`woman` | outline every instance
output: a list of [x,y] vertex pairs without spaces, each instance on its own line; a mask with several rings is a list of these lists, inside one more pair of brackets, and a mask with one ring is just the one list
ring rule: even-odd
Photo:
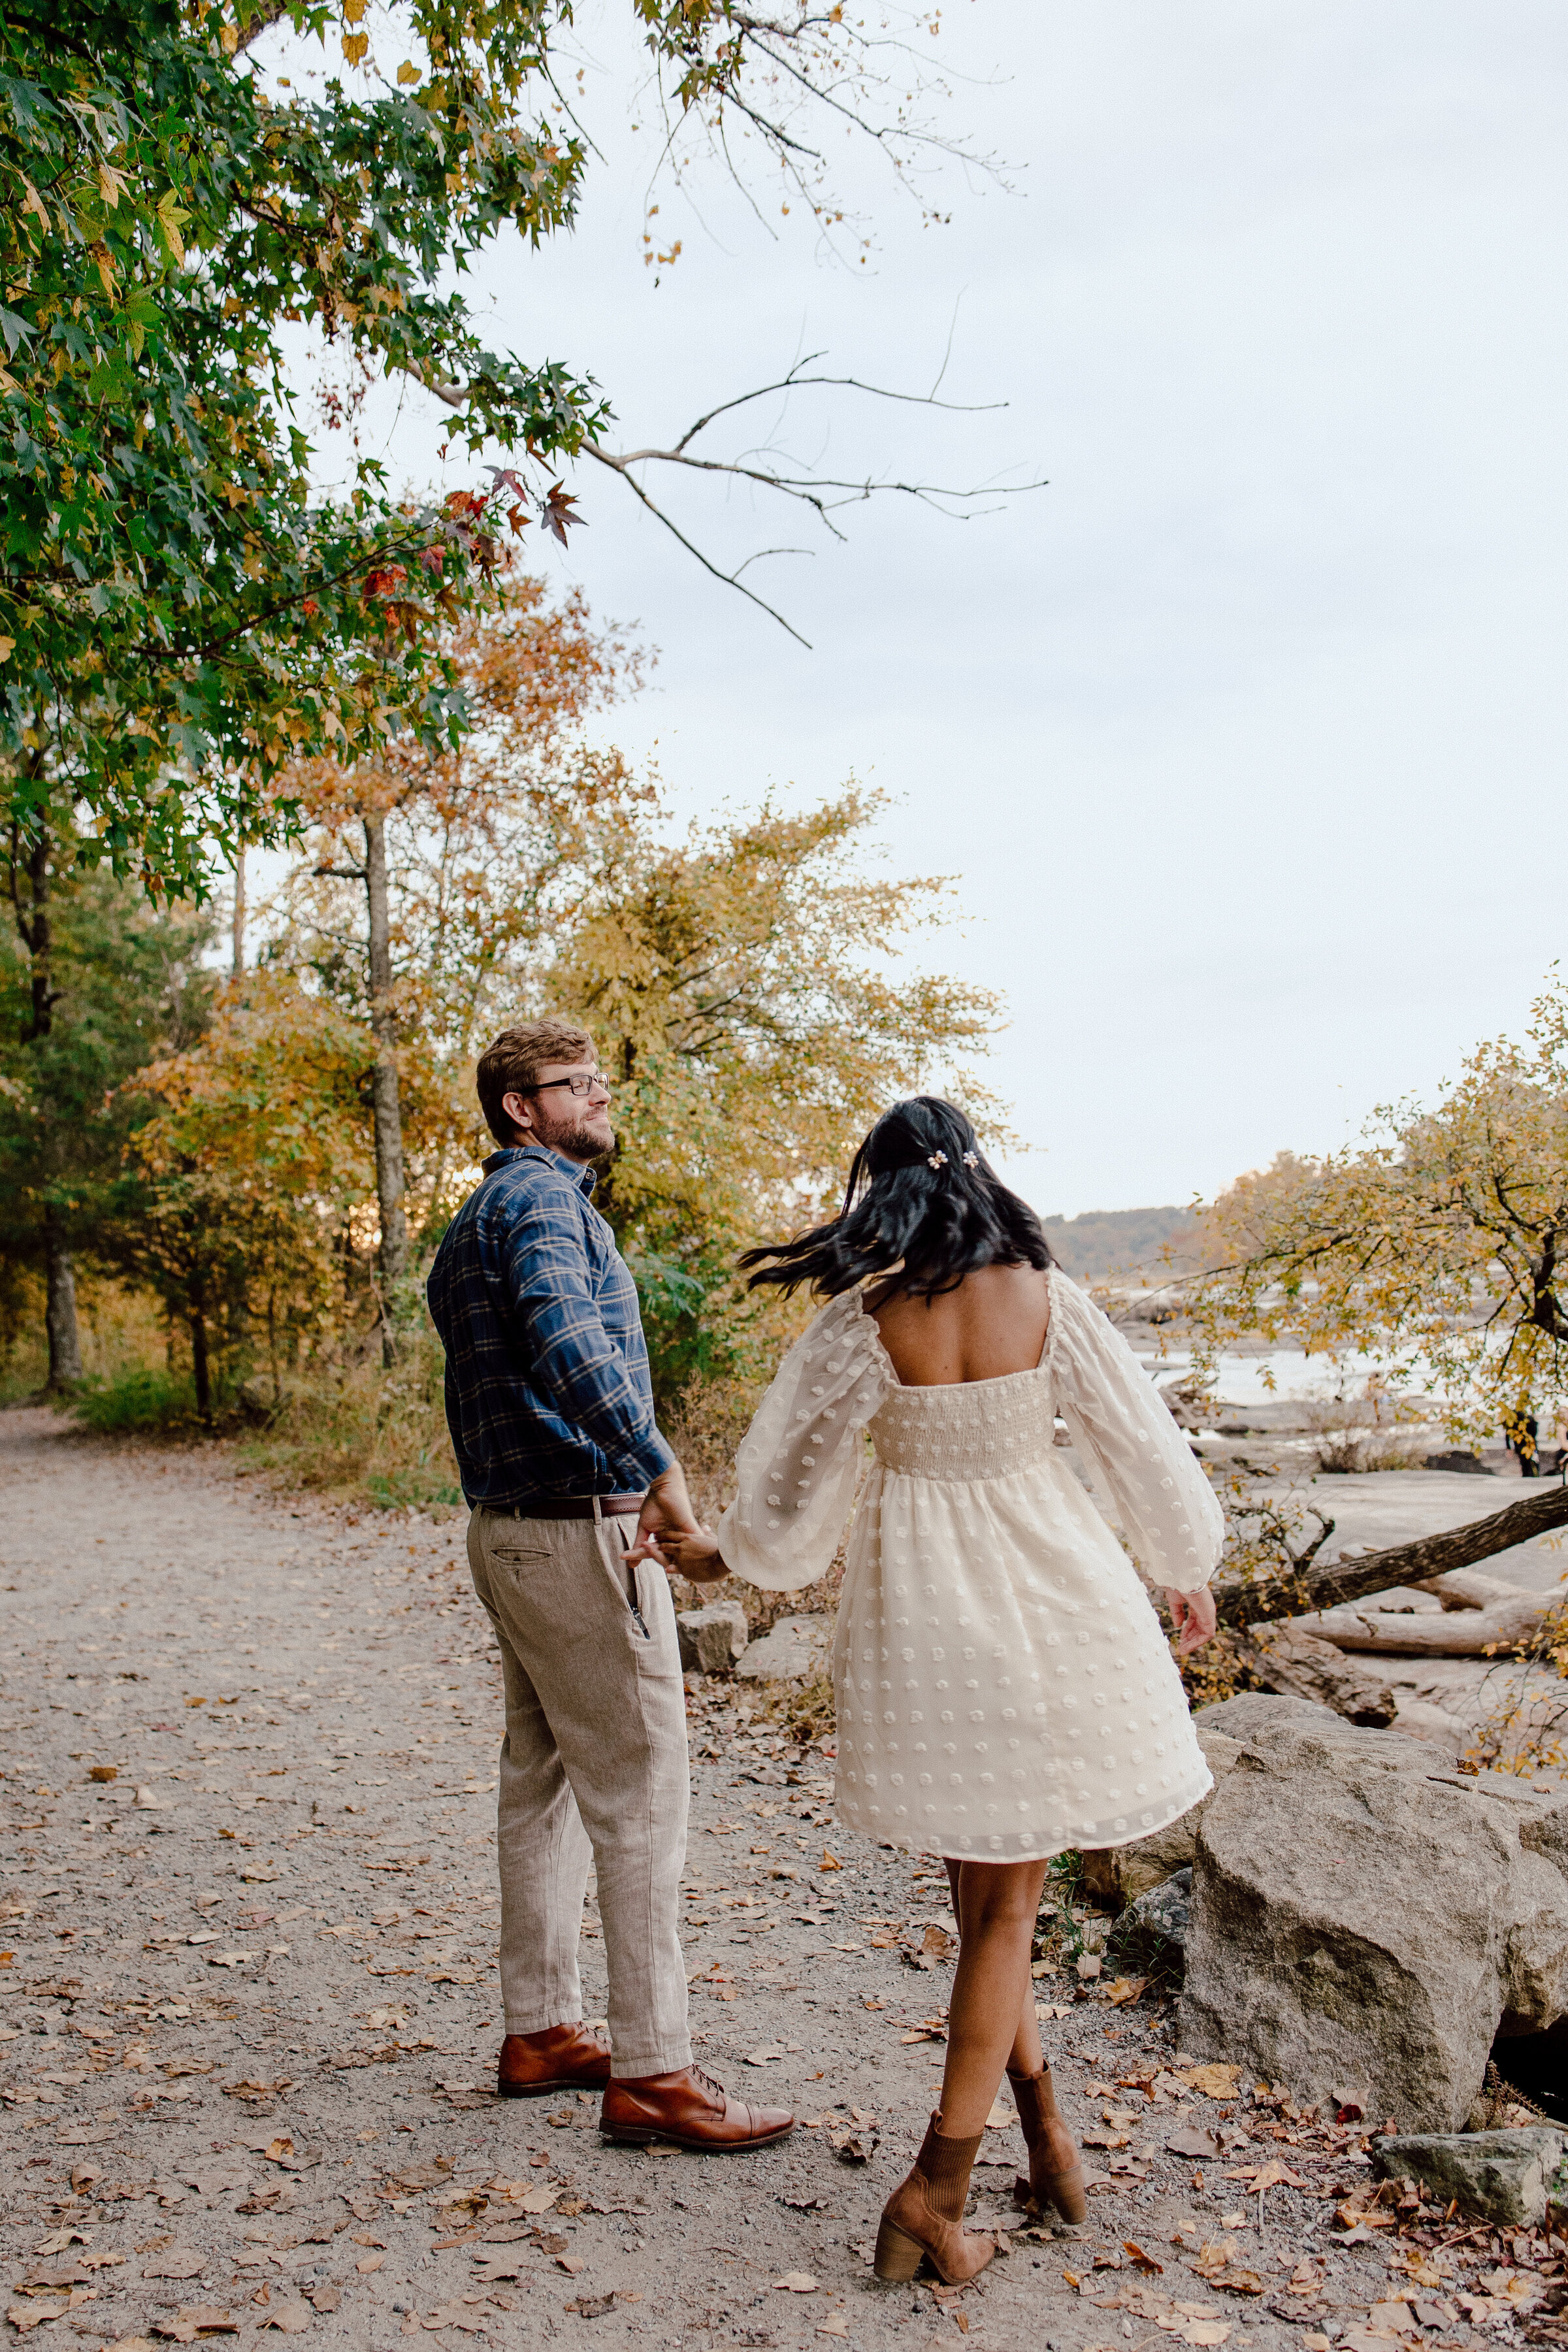
[[1036,2021],[1030,1946],[1048,1857],[1069,1846],[1106,1847],[1144,1836],[1186,1811],[1211,1786],[1175,1666],[1135,1570],[1053,1442],[1058,1412],[1097,1486],[1165,1592],[1184,1653],[1209,1637],[1215,1618],[1206,1582],[1222,1544],[1223,1517],[1201,1468],[1123,1339],[1055,1264],[1035,1213],[995,1178],[961,1111],[923,1096],[885,1113],[856,1154],[842,1213],[787,1245],[748,1253],[753,1284],[810,1285],[829,1301],[785,1359],[739,1452],[739,1495],[711,1536],[661,1538],[670,1566],[712,1571],[715,1558],[759,1587],[793,1591],[821,1576],[836,1555],[866,1462],[866,1432],[875,1448],[843,1579],[835,1651],[838,1812],[851,1830],[946,1858],[960,1938],[941,2102],[913,2168],[885,2207],[874,2260],[879,2278],[911,2278],[925,2255],[949,2284],[972,2276],[992,2257],[994,2240],[962,2228],[969,2176],[1005,2067],[1013,2087],[1031,2166],[1014,2191],[1079,2221],[1086,2210],[1079,2152],[1057,2108]]

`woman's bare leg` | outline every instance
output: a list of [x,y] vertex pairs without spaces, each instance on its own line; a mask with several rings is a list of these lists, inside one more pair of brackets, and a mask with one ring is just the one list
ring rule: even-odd
[[[1016,2027],[1005,2063],[1029,2154],[1028,2181],[1020,2181],[1018,2194],[1029,2193],[1043,2206],[1049,2201],[1069,2221],[1081,2222],[1086,2211],[1079,2152],[1070,2129],[1057,2110],[1054,2089],[1038,2030],[1032,1980],[1026,1964]],[[962,1967],[964,1911],[972,1873],[995,1867],[947,1861],[946,1865],[960,1929]],[[1015,1866],[1035,1868],[1034,1900],[1037,1913],[1045,1865]],[[958,1998],[956,1977],[953,2006],[950,2013],[950,2066]],[[942,2121],[947,2124],[947,2093],[944,2080]],[[1032,1945],[1033,1915],[1027,1942]]]
[[1006,2066],[1024,2061],[1024,2072],[1037,2072],[1042,2062],[1030,1991],[1030,1954],[1046,1868],[1044,1861],[1002,1864],[947,1862],[959,1929],[960,1949],[949,2011],[949,2038],[942,2095],[942,2136],[965,2139],[983,2131]]
[[[1028,2076],[1038,2073],[1047,2065],[1034,2000],[1032,1977],[1026,1973],[1015,2037],[1005,2063],[1007,2073]],[[943,1864],[947,1870],[955,1921],[960,1921],[959,1892],[961,1863],[948,1858]]]

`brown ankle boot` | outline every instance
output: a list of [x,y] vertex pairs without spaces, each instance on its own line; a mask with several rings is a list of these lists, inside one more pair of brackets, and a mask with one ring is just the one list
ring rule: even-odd
[[1081,2163],[1070,2133],[1057,2106],[1048,2066],[1038,2074],[1025,2076],[1009,2070],[1007,2078],[1012,2088],[1029,2155],[1029,2176],[1015,2180],[1014,2200],[1018,2205],[1051,2203],[1064,2221],[1076,2224],[1086,2221],[1087,2206]]
[[879,2280],[901,2282],[912,2279],[925,2257],[946,2285],[956,2285],[974,2276],[994,2256],[997,2246],[994,2237],[963,2229],[963,2217],[971,2171],[984,2135],[964,2138],[944,2137],[940,2131],[941,2115],[934,2112],[914,2168],[885,2205],[876,2243],[874,2268]]

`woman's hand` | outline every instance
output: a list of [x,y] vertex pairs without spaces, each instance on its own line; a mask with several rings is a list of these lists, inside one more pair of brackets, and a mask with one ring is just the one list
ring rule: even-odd
[[715,1583],[730,1573],[714,1537],[703,1529],[694,1532],[665,1530],[658,1538],[658,1555],[667,1570],[698,1584]]
[[1212,1591],[1206,1586],[1187,1593],[1167,1587],[1164,1595],[1178,1640],[1177,1655],[1184,1657],[1197,1651],[1216,1631],[1216,1608]]

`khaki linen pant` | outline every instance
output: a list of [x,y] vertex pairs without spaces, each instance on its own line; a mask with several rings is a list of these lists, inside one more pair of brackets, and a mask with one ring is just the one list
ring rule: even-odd
[[625,1562],[637,1521],[523,1518],[477,1507],[470,1519],[467,1546],[475,1589],[496,1630],[503,1665],[506,1728],[499,1766],[498,1852],[501,1902],[500,1966],[506,2032],[523,2035],[583,2017],[578,1948],[589,1864],[594,1860],[608,1971],[608,2024],[616,2076],[637,2078],[689,2066],[691,2053],[678,1905],[686,1849],[689,1785],[685,1700],[672,1597],[658,1564]]

